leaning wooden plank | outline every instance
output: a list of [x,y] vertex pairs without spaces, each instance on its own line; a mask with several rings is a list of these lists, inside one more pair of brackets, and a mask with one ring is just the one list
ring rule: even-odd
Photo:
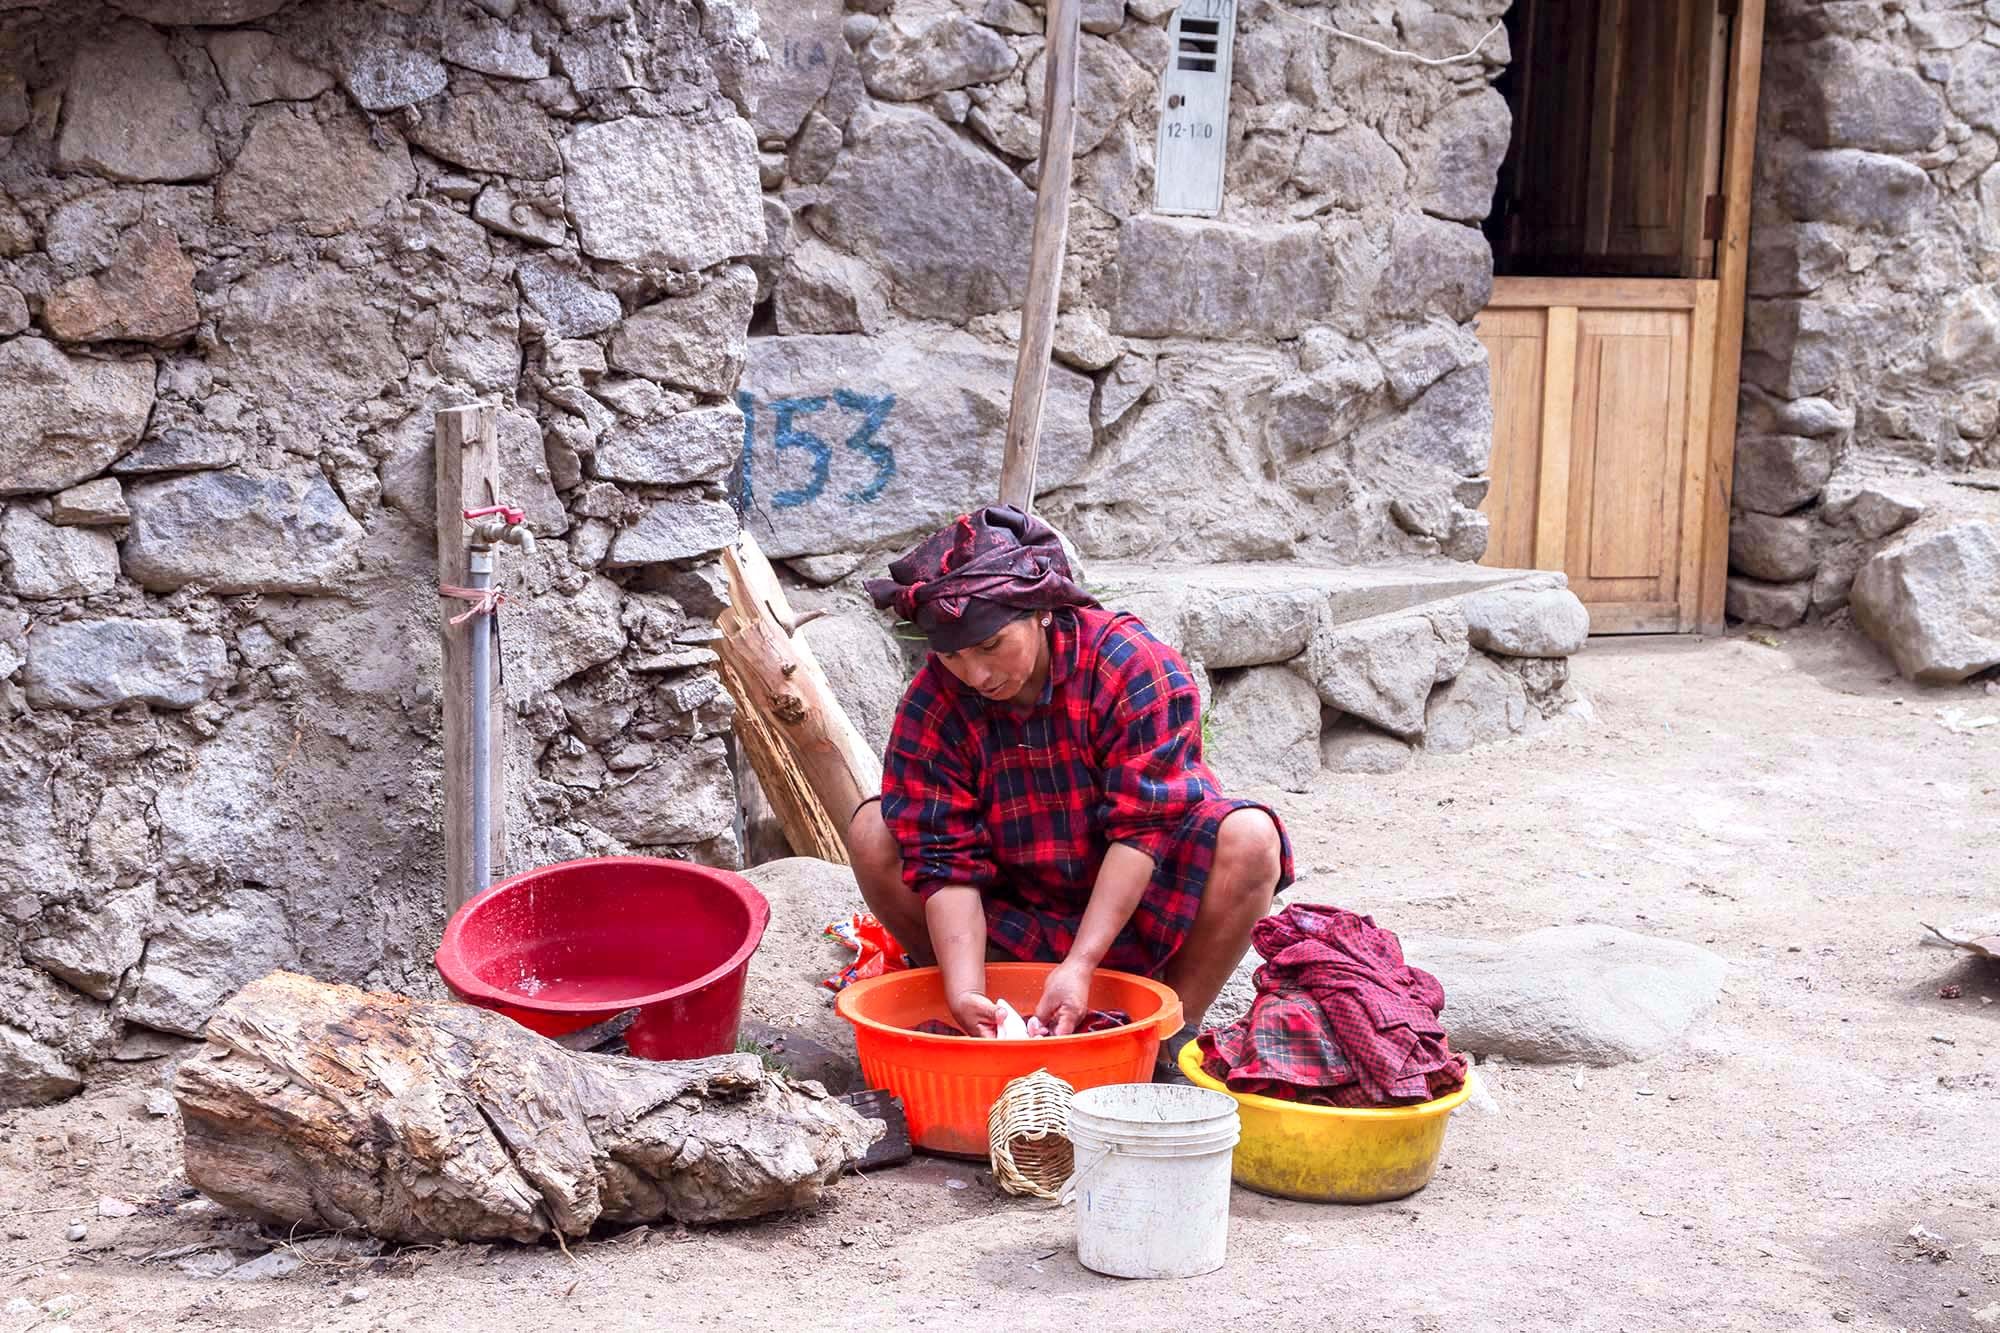
[[849,819],[862,802],[881,791],[881,761],[847,717],[809,647],[795,632],[811,618],[795,615],[774,572],[753,538],[746,533],[723,555],[732,603],[717,620],[723,637],[714,644],[722,663],[724,680],[738,707],[737,734],[796,851],[845,864],[847,857],[842,836]]
[[821,1091],[764,1071],[755,1055],[737,1054],[684,1062],[657,1062],[573,1052],[490,1011],[455,1003],[413,1001],[276,971],[247,987],[209,1021],[207,1048],[182,1064],[175,1080],[187,1180],[222,1206],[270,1225],[356,1231],[410,1243],[583,1236],[598,1224],[737,1221],[808,1206],[873,1144],[880,1129]]
[[1027,511],[1033,507],[1040,424],[1046,392],[1066,241],[1074,145],[1076,81],[1081,0],[1049,0],[1045,18],[1046,68],[1036,208],[1031,230],[1026,299],[1004,444],[999,500]]

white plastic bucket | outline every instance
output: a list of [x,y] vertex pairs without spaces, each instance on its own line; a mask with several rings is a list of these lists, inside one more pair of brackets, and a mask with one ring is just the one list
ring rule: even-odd
[[1074,1095],[1069,1112],[1069,1132],[1078,1167],[1065,1192],[1077,1209],[1077,1251],[1080,1262],[1097,1273],[1130,1278],[1194,1277],[1215,1271],[1225,1262],[1233,1149],[1239,1138],[1237,1102],[1223,1093],[1186,1085],[1124,1084],[1087,1089]]

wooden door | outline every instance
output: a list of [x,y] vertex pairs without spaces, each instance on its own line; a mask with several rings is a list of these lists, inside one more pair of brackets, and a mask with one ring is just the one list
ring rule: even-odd
[[1504,80],[1516,120],[1502,173],[1492,237],[1500,273],[1708,277],[1716,274],[1713,242],[1720,236],[1724,106],[1730,21],[1723,0],[1518,0],[1507,16],[1516,56]]
[[1718,284],[1711,280],[1514,279],[1496,279],[1493,301],[1478,323],[1491,363],[1495,418],[1490,490],[1484,506],[1493,527],[1485,564],[1562,570],[1589,611],[1594,632],[1670,632],[1695,629],[1700,621],[1708,483]]

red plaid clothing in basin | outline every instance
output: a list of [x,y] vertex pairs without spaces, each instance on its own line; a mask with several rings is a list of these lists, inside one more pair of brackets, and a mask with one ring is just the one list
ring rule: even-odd
[[1204,1069],[1235,1091],[1316,1104],[1351,1107],[1428,1101],[1458,1089],[1465,1079],[1465,1060],[1450,1051],[1438,1015],[1445,1002],[1442,988],[1433,975],[1405,963],[1397,937],[1365,917],[1335,908],[1296,904],[1256,925],[1252,943],[1267,961],[1253,976],[1258,993],[1248,1014],[1239,1022],[1199,1036]]
[[[982,891],[992,948],[1021,961],[1061,961],[1070,950],[1107,848],[1114,842],[1132,845],[1155,861],[1153,881],[1105,960],[1107,968],[1156,976],[1180,948],[1195,919],[1223,817],[1256,802],[1225,799],[1201,756],[1200,703],[1194,679],[1182,659],[1130,615],[1093,608],[1063,608],[1052,611],[1050,672],[1040,701],[1024,713],[990,703],[955,679],[934,656],[923,666],[900,704],[885,758],[882,814],[901,851],[906,883],[925,898],[945,886],[971,886]],[[1281,886],[1291,881],[1291,852],[1286,843]]]

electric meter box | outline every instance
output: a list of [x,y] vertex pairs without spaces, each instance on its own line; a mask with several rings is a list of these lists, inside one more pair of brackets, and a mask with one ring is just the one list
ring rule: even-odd
[[1155,213],[1215,217],[1221,210],[1226,151],[1236,0],[1186,0],[1169,23],[1170,61],[1161,81],[1162,95],[1156,157]]

